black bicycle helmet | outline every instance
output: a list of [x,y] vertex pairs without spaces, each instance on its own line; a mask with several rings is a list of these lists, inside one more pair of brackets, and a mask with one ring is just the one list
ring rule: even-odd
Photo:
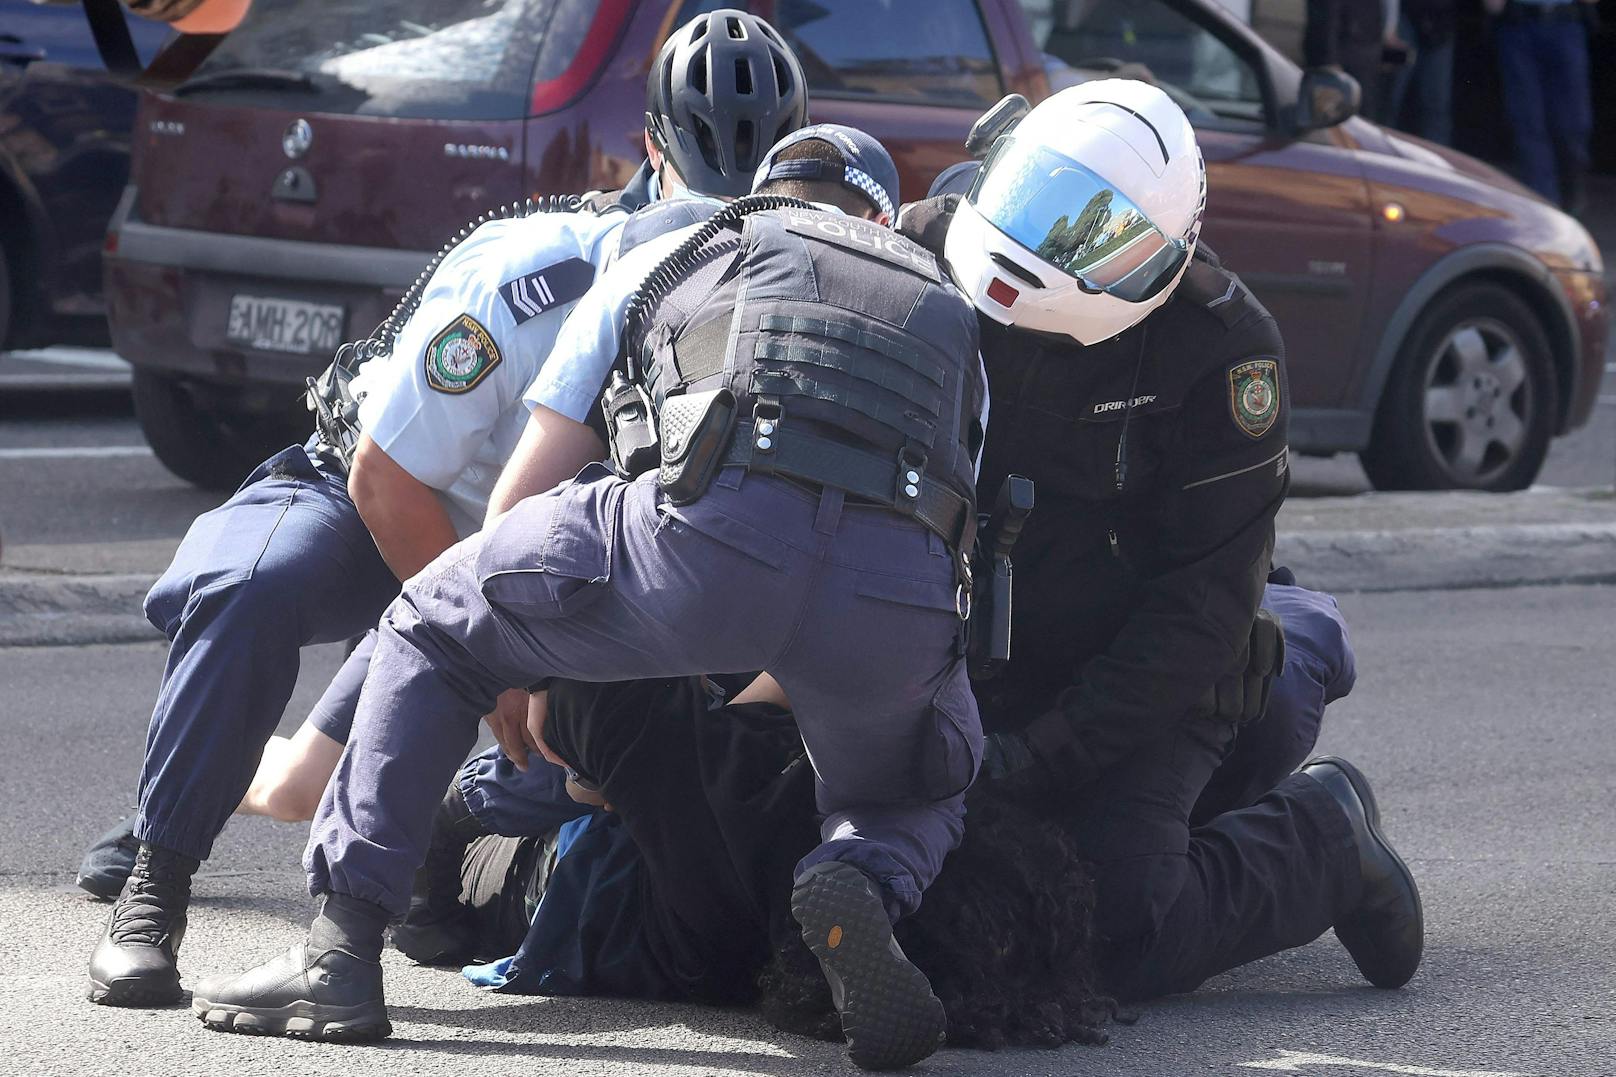
[[801,65],[780,34],[764,20],[744,11],[728,8],[700,15],[677,29],[664,44],[648,77],[646,127],[659,149],[693,191],[711,195],[737,197],[749,192],[755,171],[774,142],[805,125],[807,113],[807,88]]

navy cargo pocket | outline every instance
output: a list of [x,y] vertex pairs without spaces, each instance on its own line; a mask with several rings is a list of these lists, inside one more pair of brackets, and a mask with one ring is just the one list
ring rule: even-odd
[[923,764],[927,794],[938,801],[964,792],[974,780],[982,760],[983,737],[978,710],[961,661],[952,667],[931,700],[930,715],[934,725],[924,740]]
[[582,475],[579,480],[557,490],[525,500],[501,518],[487,533],[476,558],[475,571],[483,597],[490,603],[538,619],[571,615],[599,596],[610,575],[616,520],[624,483],[612,477],[590,482]]

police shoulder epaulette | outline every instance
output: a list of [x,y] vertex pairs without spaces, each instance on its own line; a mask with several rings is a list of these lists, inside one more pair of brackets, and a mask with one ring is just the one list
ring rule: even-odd
[[1225,327],[1233,327],[1248,313],[1247,290],[1235,275],[1205,262],[1197,260],[1192,262],[1179,286],[1178,294],[1196,306],[1202,307],[1215,316]]

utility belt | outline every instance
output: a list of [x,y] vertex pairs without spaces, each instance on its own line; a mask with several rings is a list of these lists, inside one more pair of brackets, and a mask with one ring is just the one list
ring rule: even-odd
[[655,420],[645,391],[618,373],[602,400],[616,471],[629,479],[658,467],[658,485],[673,504],[685,504],[700,498],[719,469],[731,465],[812,485],[839,489],[856,499],[911,517],[944,540],[956,564],[957,589],[956,610],[967,626],[961,642],[973,677],[993,677],[1010,656],[1011,550],[1033,505],[1033,483],[1024,477],[1009,475],[984,526],[972,501],[924,472],[925,461],[884,456],[801,429],[783,429],[778,415],[761,406],[751,419],[738,421],[734,395],[726,388],[666,398]]

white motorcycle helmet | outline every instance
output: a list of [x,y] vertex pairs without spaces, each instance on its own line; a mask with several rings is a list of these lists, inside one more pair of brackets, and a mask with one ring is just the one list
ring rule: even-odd
[[1205,202],[1205,169],[1191,126],[1183,111],[1160,89],[1136,80],[1106,79],[1065,89],[1042,102],[995,144],[949,226],[944,253],[954,279],[982,314],[1006,325],[1069,336],[1085,346],[1110,339],[1141,321],[1170,297],[1194,254]]

